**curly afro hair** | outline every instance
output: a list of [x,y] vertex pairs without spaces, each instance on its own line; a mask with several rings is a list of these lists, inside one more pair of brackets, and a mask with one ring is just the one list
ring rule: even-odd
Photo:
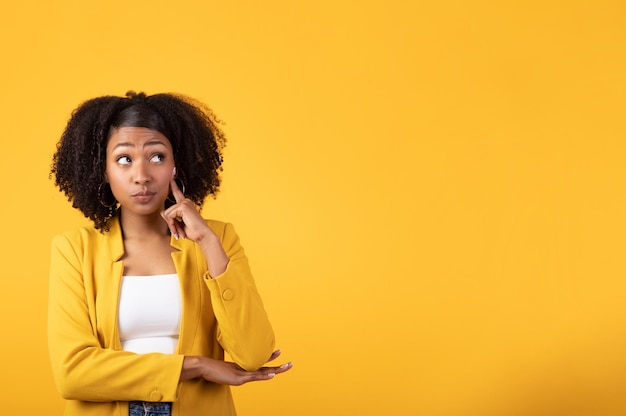
[[[226,142],[225,136],[218,126],[220,122],[206,105],[183,95],[166,93],[151,95],[129,91],[125,97],[111,96],[98,97],[87,101],[74,110],[61,137],[54,155],[50,175],[55,177],[55,184],[67,196],[68,200],[88,218],[92,220],[96,228],[103,232],[108,230],[107,223],[119,210],[110,188],[104,181],[107,142],[113,130],[122,127],[144,127],[158,131],[169,139],[173,149],[178,178],[182,181],[185,187],[185,196],[200,207],[208,195],[215,197],[219,189],[223,158],[222,151]],[[166,200],[167,207],[172,204]]]

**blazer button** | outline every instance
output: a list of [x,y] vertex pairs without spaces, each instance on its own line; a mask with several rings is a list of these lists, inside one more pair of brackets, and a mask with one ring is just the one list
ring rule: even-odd
[[150,401],[153,402],[159,402],[162,398],[163,397],[161,393],[157,391],[152,391],[150,394]]
[[229,301],[233,299],[234,295],[233,291],[229,289],[225,289],[222,294],[222,298],[227,301]]

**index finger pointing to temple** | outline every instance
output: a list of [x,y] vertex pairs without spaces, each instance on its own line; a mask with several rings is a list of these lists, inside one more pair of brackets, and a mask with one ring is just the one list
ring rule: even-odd
[[176,201],[176,203],[179,203],[186,199],[183,193],[178,186],[174,178],[172,178],[171,181],[171,190],[174,197]]

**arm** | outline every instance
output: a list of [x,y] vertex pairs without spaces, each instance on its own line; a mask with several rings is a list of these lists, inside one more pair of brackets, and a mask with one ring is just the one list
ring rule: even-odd
[[274,335],[250,271],[247,258],[232,225],[214,222],[212,228],[200,215],[192,201],[184,197],[172,176],[171,189],[177,203],[161,213],[172,234],[177,238],[188,238],[197,244],[207,262],[208,270],[204,277],[205,282],[210,291],[212,304],[218,324],[218,340],[223,349],[231,356],[237,365],[246,370],[252,371],[260,368],[272,354],[274,347]]
[[252,276],[244,250],[231,224],[224,224],[220,238],[223,248],[229,259],[227,266],[223,273],[213,278],[207,273],[204,280],[211,293],[211,299],[215,315],[218,322],[218,341],[238,365],[247,370],[256,370],[266,362],[274,350],[275,340],[273,331]]
[[177,395],[178,379],[182,366],[184,357],[175,355],[155,354],[138,355],[130,352],[120,351],[104,348],[96,329],[95,296],[92,282],[85,278],[82,268],[84,245],[78,242],[71,243],[69,239],[63,236],[56,236],[52,243],[50,273],[48,316],[48,344],[54,379],[62,396],[67,399],[90,401],[126,401],[133,400],[156,401],[174,401]]
[[[263,367],[254,371],[246,371],[234,363],[198,356],[186,356],[183,363],[183,367],[180,378],[181,381],[201,377],[208,381],[220,384],[231,385],[241,385],[248,382],[266,380],[272,379],[276,375],[288,371],[292,366],[291,362],[279,366],[269,367]],[[275,351],[268,361],[272,361],[280,355],[280,351]]]

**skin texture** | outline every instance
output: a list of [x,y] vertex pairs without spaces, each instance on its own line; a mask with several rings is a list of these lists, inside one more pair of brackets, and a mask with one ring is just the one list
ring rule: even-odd
[[145,128],[137,127],[122,127],[113,131],[107,144],[107,150],[105,180],[109,184],[114,195],[122,207],[123,212],[127,218],[137,219],[159,213],[169,192],[169,185],[172,177],[174,166],[173,150],[171,144],[167,138],[159,132]]
[[[172,146],[167,137],[157,131],[141,127],[122,127],[112,131],[106,148],[105,179],[119,204],[120,220],[124,236],[124,274],[129,275],[156,275],[176,272],[170,254],[174,250],[170,243],[170,233],[176,238],[187,238],[199,245],[209,266],[209,273],[212,278],[218,277],[226,270],[229,260],[217,236],[202,217],[193,201],[185,197],[175,181],[176,171]],[[293,363],[269,367],[263,367],[255,371],[245,371],[234,363],[197,356],[187,356],[184,360],[180,380],[202,377],[206,380],[220,384],[239,385],[252,381],[267,380],[290,369]],[[171,191],[176,202],[165,210],[165,202]],[[267,362],[274,360],[280,355],[280,351],[275,351]]]
[[[246,371],[242,369],[234,363],[217,360],[206,357],[190,356],[192,357],[185,357],[180,379],[181,381],[192,378],[201,377],[208,381],[223,384],[238,386],[253,381],[269,380],[273,378],[278,374],[285,372],[292,368],[291,362],[279,366],[269,367],[263,367],[256,371]],[[278,350],[272,354],[268,361],[269,362],[277,358],[282,353]]]

